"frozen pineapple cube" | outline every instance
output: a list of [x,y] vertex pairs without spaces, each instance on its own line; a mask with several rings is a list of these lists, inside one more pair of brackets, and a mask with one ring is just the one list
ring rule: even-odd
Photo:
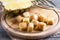
[[27,31],[27,23],[23,22],[24,23],[19,23],[19,30],[22,31]]
[[34,24],[33,23],[29,23],[28,25],[27,32],[32,32],[34,28]]
[[23,15],[25,17],[30,17],[30,13],[28,12],[24,12]]
[[29,18],[25,18],[24,17],[23,22],[29,23]]
[[37,26],[36,25],[35,30],[40,31],[44,31],[46,27],[46,23],[40,22],[39,22]]
[[19,16],[16,17],[17,21],[20,22],[23,20],[23,17],[19,15]]

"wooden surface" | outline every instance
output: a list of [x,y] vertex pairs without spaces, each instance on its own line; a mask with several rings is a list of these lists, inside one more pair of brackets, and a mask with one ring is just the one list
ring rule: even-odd
[[[11,40],[11,39],[4,30],[1,25],[0,23],[0,40]],[[58,32],[48,37],[43,39],[38,39],[41,40],[60,40],[60,29]],[[0,13],[0,17],[1,19],[1,15]],[[22,40],[21,38],[20,40]]]

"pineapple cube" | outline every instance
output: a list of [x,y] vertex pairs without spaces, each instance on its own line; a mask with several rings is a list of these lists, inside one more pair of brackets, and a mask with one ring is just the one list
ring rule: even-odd
[[40,31],[44,31],[46,27],[46,24],[42,22],[39,22],[37,26],[36,25],[35,30]]
[[38,19],[40,22],[45,22],[46,24],[47,20],[46,16],[42,15],[40,15],[39,14]]
[[23,20],[23,17],[19,15],[19,16],[16,17],[17,21],[20,22]]
[[27,32],[32,32],[34,28],[34,24],[33,23],[29,23],[28,25]]
[[36,25],[40,22],[36,20],[32,20],[32,24],[33,22],[35,26]]
[[52,19],[48,19],[47,21],[47,25],[53,25],[54,24],[54,20]]
[[37,14],[34,14],[33,17],[33,19],[38,20],[38,18]]
[[22,31],[27,31],[27,23],[22,22],[24,23],[19,23],[19,30]]
[[29,23],[29,18],[25,18],[24,17],[23,22]]
[[32,19],[37,20],[38,20],[38,15],[36,14],[34,14],[30,16],[31,21]]
[[23,15],[25,17],[30,17],[30,13],[28,12],[24,12]]

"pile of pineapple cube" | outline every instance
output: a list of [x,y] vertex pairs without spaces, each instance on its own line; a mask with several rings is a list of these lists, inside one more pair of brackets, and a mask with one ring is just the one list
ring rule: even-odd
[[24,12],[21,17],[21,15],[20,15],[16,17],[16,18],[19,23],[19,30],[23,32],[30,32],[41,31],[45,31],[45,29],[47,26],[48,25],[53,25],[53,23],[54,23],[52,19],[47,19],[46,16],[44,16],[40,14],[39,15],[37,14],[30,14],[30,12]]

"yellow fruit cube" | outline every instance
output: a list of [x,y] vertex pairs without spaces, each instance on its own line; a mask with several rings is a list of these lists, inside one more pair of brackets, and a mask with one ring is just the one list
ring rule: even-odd
[[46,22],[47,20],[46,16],[40,15],[39,14],[38,19],[40,22]]
[[27,23],[22,22],[24,23],[19,23],[19,30],[22,31],[27,31]]
[[34,28],[34,24],[33,23],[29,23],[28,25],[27,32],[32,32]]
[[19,15],[19,16],[16,17],[17,21],[20,22],[23,20],[23,17]]
[[37,26],[36,25],[35,30],[40,31],[44,31],[46,27],[46,24],[42,22],[39,22]]
[[47,25],[53,25],[54,24],[54,20],[52,19],[48,19],[47,21]]
[[22,16],[26,17],[30,17],[30,13],[28,12],[26,12],[22,14],[24,15]]
[[29,23],[29,18],[25,18],[24,17],[23,22]]
[[33,22],[35,26],[36,25],[40,22],[36,20],[32,20],[32,24]]

